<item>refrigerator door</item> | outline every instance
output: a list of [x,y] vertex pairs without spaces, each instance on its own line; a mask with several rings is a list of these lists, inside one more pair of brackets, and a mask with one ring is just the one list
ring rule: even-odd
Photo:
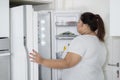
[[[26,43],[25,47],[26,51],[26,53],[28,53],[32,52],[33,49],[38,52],[38,21],[37,12],[34,12],[32,8],[32,6],[26,6],[26,13],[25,11],[26,17],[26,24],[24,28],[24,38]],[[28,59],[29,67],[28,65],[29,70],[28,71],[30,79],[27,80],[38,80],[38,64],[34,63],[29,61],[29,59]]]
[[[38,31],[39,36],[38,34],[39,38],[39,42],[38,40],[39,44],[38,42],[39,46],[38,47],[40,55],[44,57],[45,58],[50,59],[52,55],[52,53],[51,55],[52,51],[51,48],[52,50],[51,39],[51,25],[50,14],[51,16],[50,12],[49,12],[42,11],[38,13],[39,23],[39,31],[38,29],[39,33]],[[50,68],[45,67],[43,66],[39,66],[39,80],[51,80],[52,79],[51,75],[52,77],[51,73],[52,73]]]
[[37,70],[38,68],[36,64],[30,62],[28,57],[28,53],[32,51],[32,49],[38,50],[37,49],[37,38],[36,40],[37,36],[36,37],[37,33],[37,28],[35,22],[34,23],[33,19],[35,16],[33,12],[32,6],[28,5],[30,6],[26,5],[28,6],[22,6],[11,8],[11,50],[12,54],[11,59],[11,68],[12,68],[11,70],[12,74],[11,76],[12,80],[38,80],[38,70]]
[[11,74],[12,72],[11,79],[14,80],[28,80],[27,73],[27,57],[24,47],[24,43],[23,45],[24,41],[23,36],[24,36],[23,32],[24,22],[24,7],[22,6],[17,7],[11,8]]

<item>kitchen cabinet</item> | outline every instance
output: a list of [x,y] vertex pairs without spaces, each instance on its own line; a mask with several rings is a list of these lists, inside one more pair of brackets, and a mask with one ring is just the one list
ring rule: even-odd
[[7,37],[0,37],[0,80],[10,80],[10,52],[9,45],[10,47],[9,42],[9,38]]
[[9,37],[9,0],[0,0],[0,37]]
[[110,36],[120,36],[120,30],[119,32],[120,28],[120,19],[119,21],[120,17],[120,9],[119,11],[120,4],[120,0],[110,0]]
[[8,53],[1,54],[1,51],[0,54],[0,80],[10,80],[10,54]]
[[120,53],[119,55],[120,51],[120,48],[119,50],[120,44],[120,38],[118,37],[110,37],[107,44],[109,44],[107,46],[108,50],[108,54],[107,58],[108,58],[105,68],[104,73],[105,71],[105,80],[120,80]]

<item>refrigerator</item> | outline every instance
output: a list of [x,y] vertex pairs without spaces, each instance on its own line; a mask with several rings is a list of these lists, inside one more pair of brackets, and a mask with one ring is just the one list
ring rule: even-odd
[[11,22],[11,80],[61,80],[61,78],[62,70],[48,68],[44,66],[42,66],[36,63],[30,62],[30,60],[28,56],[29,53],[33,51],[31,50],[34,49],[39,52],[39,54],[45,58],[50,59],[60,59],[62,54],[66,52],[67,52],[67,48],[71,40],[77,36],[78,34],[76,28],[77,24],[76,26],[79,16],[80,12],[74,11],[76,12],[70,11],[60,11],[48,10],[34,11],[33,7],[30,5],[24,5],[20,6],[13,7],[10,9],[10,13],[11,17],[10,16]]
[[[78,11],[53,11],[52,14],[53,15],[52,18],[53,18],[52,23],[52,29],[51,27],[52,31],[52,40],[51,38],[52,46],[52,59],[61,59],[63,55],[64,57],[65,55],[66,54],[71,41],[77,36],[80,34],[77,32],[77,23],[79,19],[80,13],[82,12]],[[62,69],[52,69],[52,71],[53,77],[52,75],[53,80],[62,80]]]
[[[51,80],[52,70],[48,68],[37,64],[32,62],[30,62],[30,60],[28,56],[31,51],[32,53],[32,49],[33,49],[40,53],[43,57],[47,58],[51,58],[51,52],[50,47],[51,49],[50,37],[50,28],[49,26],[51,25],[50,21],[50,15],[51,15],[50,11],[46,11],[36,12],[34,11],[31,5],[22,5],[24,6],[20,6],[12,7],[10,11],[11,15],[10,20],[11,18],[11,74],[11,80]],[[48,39],[39,39],[39,35],[40,36],[44,37],[44,34],[38,34],[40,23],[42,27],[43,26],[44,26],[47,27],[45,31],[45,34],[49,34],[47,37]],[[48,24],[44,25],[45,21],[46,21],[48,22],[46,23]],[[41,22],[40,20],[39,18],[41,18]],[[44,18],[45,20],[44,22]],[[46,40],[46,42],[44,41]],[[42,24],[43,22],[43,25]]]

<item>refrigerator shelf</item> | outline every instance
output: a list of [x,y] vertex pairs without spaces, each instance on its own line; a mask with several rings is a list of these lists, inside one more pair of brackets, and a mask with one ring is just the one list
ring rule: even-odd
[[56,39],[61,40],[71,40],[77,36],[79,36],[69,31],[65,31],[67,32],[60,33],[59,35],[56,35]]
[[55,23],[57,27],[65,27],[63,26],[68,27],[73,27],[77,26],[77,22],[75,21],[70,21],[68,22],[57,22]]
[[63,55],[64,51],[58,51],[60,52],[56,52],[56,59],[61,59],[62,57],[62,53]]
[[57,40],[71,40],[75,38],[76,37],[56,37]]

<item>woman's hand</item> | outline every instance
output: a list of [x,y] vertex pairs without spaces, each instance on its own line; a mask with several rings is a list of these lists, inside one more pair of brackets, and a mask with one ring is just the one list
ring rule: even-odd
[[36,62],[34,63],[42,64],[43,60],[43,59],[40,55],[39,53],[34,50],[32,51],[34,52],[30,53],[29,57],[31,60],[31,62]]

